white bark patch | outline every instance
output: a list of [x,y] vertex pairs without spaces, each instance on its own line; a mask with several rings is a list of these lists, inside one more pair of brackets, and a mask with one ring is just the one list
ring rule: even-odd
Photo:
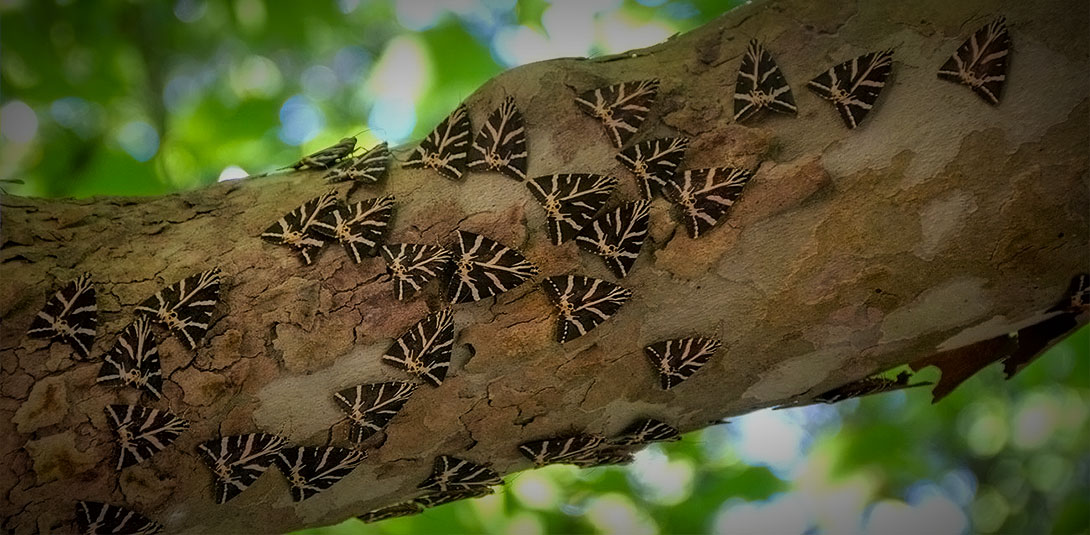
[[768,372],[760,374],[760,380],[745,391],[742,395],[742,400],[753,399],[763,402],[780,400],[803,393],[824,381],[830,371],[839,370],[846,361],[853,356],[856,350],[847,345],[843,346],[830,347],[789,359],[778,364]]
[[941,198],[937,198],[932,200],[920,210],[921,240],[912,252],[917,256],[928,261],[932,260],[945,246],[948,239],[957,235],[968,216],[977,210],[977,206],[972,196],[964,191],[956,190]]
[[957,277],[922,293],[913,302],[889,313],[882,325],[882,336],[879,342],[881,344],[916,338],[927,333],[954,328],[980,319],[991,310],[991,305],[983,287],[987,283],[986,279],[978,277]]
[[967,328],[947,339],[937,346],[935,352],[941,352],[948,351],[1000,336],[1007,335],[1037,324],[1057,313],[1042,313],[1018,321],[1014,321],[1004,316],[995,316],[981,323]]
[[[373,364],[379,361],[389,342],[383,342],[355,348],[350,354],[336,360],[332,366],[310,374],[285,376],[271,382],[258,391],[258,405],[253,414],[254,424],[260,431],[278,434],[290,440],[300,440],[326,430],[346,417],[333,401],[333,392],[358,384],[391,380],[388,376],[380,375],[386,370],[380,370]],[[404,381],[408,376],[399,378]]]

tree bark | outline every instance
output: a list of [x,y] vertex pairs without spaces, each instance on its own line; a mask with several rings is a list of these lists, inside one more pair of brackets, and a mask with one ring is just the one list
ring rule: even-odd
[[[519,67],[496,77],[467,99],[475,130],[507,94],[514,97],[526,118],[530,176],[564,172],[608,173],[621,179],[614,201],[640,195],[597,122],[575,108],[574,91],[653,76],[663,81],[658,100],[638,139],[680,134],[692,138],[684,167],[747,166],[758,170],[726,223],[697,240],[688,239],[661,198],[652,203],[652,229],[633,272],[619,283],[636,295],[616,316],[585,336],[561,346],[553,339],[555,311],[534,283],[477,303],[455,306],[456,342],[450,375],[440,387],[420,386],[360,467],[329,490],[296,505],[275,469],[225,506],[213,503],[210,472],[196,454],[197,444],[219,436],[260,431],[281,435],[296,445],[346,445],[346,426],[331,394],[359,383],[408,378],[379,360],[393,339],[441,303],[433,297],[396,302],[378,257],[355,266],[333,245],[308,268],[290,250],[260,241],[258,234],[281,215],[330,188],[312,172],[230,182],[160,198],[101,198],[77,201],[5,197],[2,204],[0,451],[0,509],[4,532],[74,531],[75,501],[82,499],[125,505],[179,532],[275,532],[324,525],[411,497],[439,454],[452,454],[508,472],[529,467],[515,447],[523,442],[569,432],[616,433],[638,417],[656,417],[687,432],[745,412],[793,401],[930,355],[976,344],[1040,322],[1090,258],[1087,6],[1059,0],[867,1],[764,0],[734,10],[709,24],[651,48],[601,59],[560,59]],[[109,403],[137,403],[136,391],[95,385],[101,355],[133,318],[133,306],[169,283],[216,265],[224,271],[223,297],[205,343],[191,352],[171,337],[160,337],[164,397],[151,405],[186,417],[192,425],[173,445],[140,465],[115,472],[115,445],[102,409]],[[399,202],[389,242],[449,243],[456,228],[478,232],[519,249],[548,276],[573,272],[615,281],[599,258],[548,241],[542,211],[523,185],[496,174],[472,173],[457,183],[425,170],[402,170],[395,161],[386,183],[353,192],[353,200],[393,193]],[[934,72],[972,32],[998,15],[1006,15],[1014,44],[1006,90],[999,107],[990,106],[965,87],[938,80]],[[895,49],[893,75],[863,126],[848,131],[830,105],[805,88],[805,82],[834,64],[888,46]],[[98,290],[101,323],[91,361],[75,360],[67,346],[24,336],[33,317],[60,283],[90,272]],[[790,82],[800,111],[798,118],[771,117],[750,127],[732,123],[732,97],[738,64],[750,38],[762,39]],[[691,335],[718,336],[725,346],[702,371],[674,390],[662,391],[641,348],[658,340]]]

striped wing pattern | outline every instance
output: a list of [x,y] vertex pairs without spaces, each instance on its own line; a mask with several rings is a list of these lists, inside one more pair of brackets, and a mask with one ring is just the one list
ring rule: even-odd
[[357,140],[354,136],[343,138],[336,144],[306,156],[291,166],[292,168],[300,170],[328,169],[352,153],[355,148]]
[[638,143],[619,152],[616,158],[636,176],[644,199],[650,200],[654,195],[659,194],[668,181],[674,177],[684,158],[689,142],[687,138],[670,137],[650,140]]
[[292,447],[282,449],[274,456],[275,463],[286,477],[291,488],[291,493],[294,501],[302,501],[332,486],[350,473],[367,457],[365,451],[334,447]]
[[673,441],[680,440],[680,434],[677,429],[663,422],[652,419],[644,419],[636,422],[627,428],[617,437],[610,440],[611,444],[618,446],[635,446],[662,441]]
[[734,121],[743,122],[756,116],[765,109],[789,115],[797,115],[797,109],[791,89],[782,73],[770,54],[756,39],[750,41],[746,53],[743,58],[737,77],[734,98]]
[[233,498],[254,483],[275,461],[276,456],[285,444],[285,440],[279,436],[263,433],[228,436],[208,441],[198,446],[198,451],[215,475],[215,493],[216,503],[222,504]]
[[548,230],[552,244],[557,245],[575,238],[583,227],[604,207],[617,182],[616,178],[607,176],[590,174],[555,174],[534,178],[526,183],[532,194],[545,209],[548,221]]
[[848,399],[863,396],[928,385],[932,382],[909,383],[912,375],[907,372],[901,372],[896,378],[878,377],[868,377],[830,390],[815,397],[813,401],[831,404]]
[[937,74],[939,78],[968,86],[982,98],[993,106],[999,104],[1005,82],[1011,42],[1004,17],[999,17],[973,34],[940,68]]
[[79,533],[83,535],[153,535],[162,531],[161,525],[137,513],[121,507],[103,503],[90,501],[78,501],[77,506],[77,522]]
[[353,181],[368,184],[373,184],[383,181],[388,176],[390,153],[388,144],[384,142],[378,145],[361,155],[348,158],[340,162],[329,170],[324,177],[329,182]]
[[449,179],[459,180],[467,170],[469,144],[471,133],[471,126],[467,110],[464,104],[459,106],[430,133],[414,151],[402,166],[406,168],[431,168]]
[[684,171],[682,175],[671,180],[664,190],[665,196],[680,208],[687,231],[691,238],[697,238],[707,232],[725,218],[753,174],[749,170],[729,168],[707,168],[703,169]]
[[585,334],[614,315],[631,296],[632,292],[613,283],[584,276],[570,275],[545,278],[542,285],[547,296],[560,312],[557,327],[557,341],[563,343],[572,340]]
[[413,501],[408,501],[370,511],[356,517],[366,523],[373,523],[388,519],[412,515],[420,513],[423,509]]
[[110,424],[117,436],[119,444],[118,470],[140,463],[168,446],[183,432],[189,428],[188,422],[169,412],[138,405],[117,405],[108,405],[105,410]]
[[455,253],[454,270],[447,289],[447,295],[452,303],[473,302],[503,293],[520,285],[538,273],[538,268],[530,262],[518,251],[478,234],[459,230],[458,235],[458,247]]
[[538,467],[553,463],[566,463],[595,451],[603,442],[602,437],[586,434],[556,437],[522,443],[518,448],[521,453]]
[[446,492],[452,490],[470,489],[503,484],[502,480],[498,474],[490,468],[448,455],[441,455],[435,460],[432,474],[417,487],[421,489]]
[[349,437],[352,442],[360,442],[385,428],[404,406],[418,385],[406,382],[384,382],[357,385],[337,392],[334,397],[351,422]]
[[527,159],[527,147],[524,120],[512,97],[508,96],[499,107],[490,114],[484,126],[475,138],[471,147],[468,166],[471,170],[490,171],[498,171],[510,178],[521,181],[526,179]]
[[84,274],[69,282],[49,299],[33,320],[28,331],[28,337],[58,339],[68,343],[83,359],[88,357],[94,342],[98,320],[96,293],[89,274]]
[[657,96],[659,81],[655,79],[626,82],[598,88],[580,94],[574,99],[579,108],[587,114],[600,120],[605,127],[610,140],[616,148],[621,148],[635,135],[646,118]]
[[380,252],[387,265],[387,272],[394,283],[395,296],[400,300],[406,300],[421,290],[430,281],[448,273],[453,254],[443,247],[419,244],[393,244],[383,246]]
[[287,246],[297,251],[305,264],[310,265],[314,260],[315,255],[323,247],[324,242],[321,234],[317,232],[317,223],[335,209],[337,204],[336,191],[331,191],[307,202],[283,216],[278,221],[267,228],[261,235],[261,239],[274,244]]
[[162,384],[161,364],[158,354],[157,344],[148,319],[139,315],[120,335],[112,348],[105,356],[97,377],[97,382],[106,385],[116,386],[121,385],[134,387],[142,390],[157,399],[161,398]]
[[694,337],[661,341],[645,347],[645,353],[659,374],[662,388],[667,390],[679,384],[690,377],[708,362],[709,358],[722,346],[719,340],[708,338]]
[[393,214],[395,203],[392,194],[348,204],[339,203],[313,223],[314,231],[330,239],[334,239],[341,243],[350,259],[357,264],[367,257],[375,256],[380,245],[383,241],[389,227],[389,222]]
[[631,270],[639,254],[648,231],[649,219],[649,201],[642,200],[623,204],[613,211],[600,215],[587,226],[577,238],[577,244],[584,249],[602,257],[614,275],[619,278],[625,277]]
[[1049,309],[1048,312],[1053,312],[1060,311],[1074,313],[1080,313],[1090,309],[1090,275],[1086,274],[1079,274],[1073,277],[1065,294],[1063,299],[1058,303]]
[[208,330],[213,311],[220,299],[220,270],[216,267],[201,273],[191,276],[165,288],[135,307],[136,314],[145,316],[169,329],[190,349],[195,349]]
[[823,98],[833,103],[848,128],[853,129],[857,127],[873,107],[891,72],[892,66],[892,49],[878,52],[871,52],[837,65],[808,82],[809,88]]
[[422,509],[435,507],[461,500],[481,497],[487,495],[493,494],[494,490],[488,487],[473,487],[469,488],[454,489],[446,491],[441,491],[424,495],[413,500],[416,505]]
[[590,468],[609,465],[629,464],[635,460],[632,453],[621,448],[607,447],[583,453],[572,458],[565,462],[583,468]]
[[397,339],[382,357],[383,362],[401,369],[436,386],[441,385],[448,371],[454,337],[453,314],[449,308],[430,314]]

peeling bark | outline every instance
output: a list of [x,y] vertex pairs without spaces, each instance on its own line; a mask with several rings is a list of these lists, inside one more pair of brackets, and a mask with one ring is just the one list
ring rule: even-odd
[[[433,296],[396,302],[378,257],[353,266],[339,249],[327,246],[314,266],[303,267],[292,252],[257,238],[279,216],[329,188],[312,172],[217,184],[201,190],[157,198],[64,201],[7,197],[2,201],[0,388],[0,512],[5,533],[73,529],[76,499],[125,504],[177,532],[284,531],[335,522],[410,497],[440,453],[490,463],[503,474],[529,466],[516,450],[518,443],[575,430],[611,435],[641,416],[654,417],[688,431],[734,415],[791,401],[930,355],[971,346],[1040,322],[1090,256],[1087,7],[1058,0],[942,2],[763,0],[655,47],[609,58],[552,60],[514,69],[489,82],[466,101],[475,126],[508,94],[515,97],[527,120],[530,176],[559,172],[611,173],[621,179],[615,200],[638,198],[637,183],[617,161],[601,126],[575,108],[572,91],[652,76],[664,82],[640,137],[691,136],[686,167],[755,166],[758,172],[726,224],[695,241],[687,237],[661,198],[652,204],[652,231],[632,274],[621,282],[636,295],[611,321],[563,347],[552,341],[554,312],[539,287],[526,285],[493,299],[456,307],[456,346],[450,374],[441,388],[420,387],[359,468],[335,487],[299,504],[292,503],[283,477],[273,469],[226,506],[213,504],[210,472],[196,455],[196,444],[222,434],[268,431],[299,445],[344,444],[347,426],[331,394],[353,384],[406,378],[378,360],[392,340],[439,303]],[[223,297],[207,339],[194,353],[172,338],[161,338],[164,399],[150,404],[189,419],[193,427],[163,452],[119,475],[113,468],[115,449],[102,407],[137,401],[136,392],[96,386],[99,361],[77,362],[67,346],[24,336],[33,316],[60,282],[90,271],[97,287],[101,322],[93,356],[101,355],[133,317],[132,307],[165,285],[215,265],[225,272]],[[429,172],[394,168],[385,184],[356,190],[353,200],[391,192],[399,202],[390,241],[446,243],[459,227],[521,249],[545,276],[575,272],[614,281],[598,257],[548,242],[543,213],[523,186],[498,174],[472,174],[458,184]],[[963,87],[937,80],[934,72],[973,30],[999,13],[1008,17],[1015,48],[1003,103],[995,109]],[[893,78],[863,126],[845,130],[833,108],[805,89],[805,82],[835,62],[891,46],[896,48]],[[770,117],[752,128],[730,122],[735,72],[747,42],[754,35],[763,39],[792,84],[800,117]],[[677,389],[662,392],[641,348],[650,342],[687,335],[718,336],[725,347],[702,371]]]

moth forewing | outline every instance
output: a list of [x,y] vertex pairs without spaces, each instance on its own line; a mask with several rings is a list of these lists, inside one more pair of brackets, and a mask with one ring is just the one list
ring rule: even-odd
[[417,386],[411,382],[390,382],[363,384],[348,388],[335,393],[334,397],[351,422],[349,437],[352,442],[361,442],[385,428],[393,418],[404,406]]
[[417,514],[422,511],[422,507],[413,501],[409,501],[396,504],[371,511],[357,517],[362,521],[366,523],[372,523],[387,519]]
[[110,424],[118,438],[119,450],[117,470],[140,463],[168,446],[183,432],[188,429],[189,423],[169,412],[136,405],[109,405],[105,409]]
[[169,329],[190,349],[195,349],[205,335],[209,327],[213,311],[219,301],[220,293],[220,270],[216,267],[195,275],[191,276],[165,288],[135,307],[136,314],[145,316]]
[[364,451],[335,447],[295,447],[280,450],[275,457],[275,463],[288,480],[294,501],[302,501],[330,487],[344,478],[367,457]]
[[77,523],[80,535],[130,534],[135,535],[153,535],[162,532],[161,525],[137,513],[121,507],[98,502],[80,500],[77,504]]
[[562,463],[578,457],[595,449],[603,443],[603,438],[597,435],[579,434],[532,441],[521,444],[518,449],[525,457],[533,462],[538,467],[553,463]]
[[446,376],[449,367],[454,336],[453,313],[449,308],[430,314],[416,324],[407,332],[395,340],[382,358],[383,362],[404,370],[410,374],[426,381],[434,386],[441,385]]
[[631,270],[639,254],[647,234],[649,222],[649,201],[642,200],[623,204],[613,211],[598,216],[585,228],[577,238],[577,244],[582,248],[603,258],[613,274],[619,278],[625,277]]
[[521,181],[526,179],[527,159],[527,147],[524,120],[512,97],[508,96],[497,109],[490,114],[485,124],[475,138],[470,149],[468,169],[488,171],[498,171],[510,178]]
[[310,200],[285,215],[266,229],[261,236],[263,240],[274,244],[287,246],[297,251],[305,264],[310,265],[314,260],[315,255],[324,245],[324,238],[317,230],[317,222],[337,209],[337,192],[334,190]]
[[479,465],[466,460],[447,455],[440,455],[434,462],[432,474],[418,485],[418,489],[443,491],[484,487],[502,484],[502,480],[496,472],[487,466]]
[[743,122],[758,116],[765,109],[785,114],[796,115],[797,108],[789,85],[772,56],[756,39],[750,41],[738,72],[734,97],[734,121]]
[[491,488],[485,487],[474,487],[476,488],[455,489],[446,491],[442,491],[424,495],[413,500],[416,505],[422,508],[428,508],[435,507],[461,500],[481,497],[495,493]]
[[465,104],[461,104],[434,129],[413,152],[403,166],[405,168],[424,168],[433,169],[448,179],[459,180],[467,169],[471,127]]
[[681,383],[690,377],[706,364],[711,357],[718,351],[722,344],[718,339],[698,337],[692,337],[660,341],[645,347],[645,353],[659,375],[662,389],[667,390]]
[[593,89],[576,95],[575,101],[579,108],[587,114],[601,121],[611,141],[616,148],[621,148],[636,134],[649,113],[657,95],[660,82],[656,79],[631,81]]
[[840,386],[814,397],[813,401],[830,404],[848,399],[915,387],[931,385],[931,382],[922,382],[910,384],[911,374],[907,372],[902,372],[894,378],[880,377],[882,376],[869,377]]
[[590,174],[556,174],[537,177],[525,182],[532,194],[546,211],[548,232],[553,245],[558,245],[575,238],[583,227],[604,207],[617,182],[616,178],[607,176]]
[[98,315],[95,290],[89,274],[84,274],[68,283],[47,300],[32,322],[27,334],[33,338],[42,338],[59,339],[65,342],[76,351],[80,358],[87,358],[90,354],[97,331]]
[[455,251],[453,271],[447,287],[447,296],[452,303],[472,302],[494,296],[513,289],[538,274],[538,267],[527,260],[520,252],[481,235],[459,230],[457,247]]
[[984,100],[993,105],[999,105],[1006,78],[1008,59],[1010,53],[1011,41],[1004,17],[999,17],[977,31],[941,66],[937,74],[939,78],[968,86]]
[[298,170],[327,169],[352,153],[358,140],[353,136],[343,138],[336,144],[303,157],[290,167]]
[[383,142],[361,155],[345,159],[329,170],[324,177],[329,182],[354,181],[368,184],[373,184],[384,180],[388,176],[390,153],[387,143]]
[[350,204],[339,204],[313,223],[315,232],[341,243],[352,262],[359,264],[366,257],[376,256],[378,248],[384,239],[389,227],[389,222],[394,212],[395,202],[392,195],[369,199]]
[[121,333],[114,345],[104,356],[96,381],[105,385],[119,385],[135,387],[159,399],[162,391],[162,376],[157,344],[147,316],[139,316]]
[[392,244],[381,247],[381,254],[387,266],[387,273],[391,278],[394,284],[394,293],[398,300],[406,300],[422,290],[425,285],[431,280],[442,277],[448,273],[453,255],[450,251],[442,247],[418,244]]
[[611,444],[619,446],[634,446],[663,441],[673,441],[680,440],[680,434],[677,429],[663,422],[653,419],[643,419],[635,422],[627,428],[617,437],[610,440]]
[[198,451],[214,475],[216,503],[222,504],[236,496],[247,488],[275,462],[275,456],[285,446],[285,440],[279,436],[262,433],[228,436],[210,440],[198,445]]
[[557,341],[561,343],[567,342],[585,334],[615,314],[632,295],[631,291],[609,282],[587,277],[570,275],[549,277],[544,280],[542,285],[548,298],[557,308],[560,313],[557,324]]
[[635,175],[639,183],[642,197],[649,200],[659,193],[668,181],[674,177],[682,162],[689,143],[688,138],[671,137],[650,140],[638,143],[619,152],[616,158]]
[[677,204],[683,215],[683,220],[690,237],[695,239],[704,234],[724,219],[746,185],[753,176],[752,172],[743,169],[725,168],[709,168],[685,171],[681,177],[674,177],[664,190],[668,199]]
[[873,107],[891,72],[892,66],[892,49],[879,52],[871,52],[837,65],[808,82],[809,88],[823,98],[834,104],[846,126],[851,129],[856,128]]

